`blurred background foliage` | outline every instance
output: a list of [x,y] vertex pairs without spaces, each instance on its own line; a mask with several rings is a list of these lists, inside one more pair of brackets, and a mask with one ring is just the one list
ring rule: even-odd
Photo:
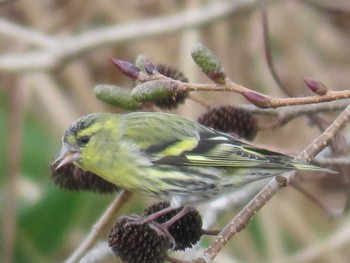
[[[81,192],[69,192],[56,187],[50,177],[49,165],[59,149],[61,137],[68,124],[83,114],[100,111],[122,112],[96,100],[92,92],[95,85],[107,83],[131,88],[133,83],[119,72],[110,62],[111,57],[131,61],[142,53],[155,63],[165,63],[180,68],[194,83],[209,83],[208,78],[199,70],[191,59],[189,52],[194,43],[203,42],[219,57],[227,73],[235,82],[267,94],[280,97],[284,95],[274,82],[268,70],[264,56],[260,14],[252,1],[237,1],[243,4],[237,11],[196,26],[153,36],[152,34],[129,40],[107,42],[54,65],[40,68],[21,67],[21,63],[40,62],[40,57],[32,57],[33,61],[22,55],[34,51],[44,51],[51,52],[49,48],[33,42],[30,35],[14,35],[7,23],[13,23],[32,33],[39,32],[55,40],[73,37],[83,33],[115,25],[127,28],[128,23],[137,23],[142,29],[142,22],[156,18],[161,18],[216,5],[223,1],[145,0],[141,1],[113,0],[88,1],[42,0],[0,1],[0,198],[2,252],[0,257],[2,262],[56,262],[65,260],[80,243],[115,196]],[[281,1],[268,1],[271,43],[276,68],[283,82],[296,97],[310,94],[301,81],[305,77],[311,77],[325,83],[332,89],[349,89],[350,77],[350,5],[349,1]],[[342,243],[333,247],[322,241],[331,238],[344,220],[349,222],[349,215],[345,214],[342,218],[331,220],[306,198],[292,189],[286,189],[265,206],[250,223],[248,229],[235,237],[215,262],[319,262],[349,262],[350,230],[346,229]],[[283,127],[272,131],[261,131],[254,142],[271,146],[288,153],[295,154],[312,141],[319,132],[315,127],[308,127],[305,118],[299,118]],[[247,104],[236,94],[210,93],[199,93],[201,97],[217,105]],[[174,112],[195,119],[205,111],[204,107],[189,100]],[[141,213],[150,200],[137,196],[122,209],[121,214]],[[319,196],[330,197],[328,203],[341,206],[345,203],[334,189],[329,195],[320,192]],[[229,212],[217,225],[222,227],[234,214]],[[260,122],[267,123],[269,118],[261,118]],[[327,250],[316,249],[326,244]],[[18,147],[19,154],[14,153],[13,147]],[[19,142],[19,146],[13,145],[13,140]],[[12,235],[14,240],[13,251],[11,245]],[[158,22],[166,29],[168,25]],[[203,245],[208,244],[205,238]]]

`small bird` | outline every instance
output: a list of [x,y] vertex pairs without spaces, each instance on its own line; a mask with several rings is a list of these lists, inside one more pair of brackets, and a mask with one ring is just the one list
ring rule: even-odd
[[64,135],[62,148],[57,158],[52,164],[55,170],[68,164],[72,163],[82,169],[95,174],[123,189],[133,192],[139,192],[155,198],[171,201],[171,207],[178,207],[212,199],[226,192],[236,190],[245,184],[293,170],[325,171],[329,173],[328,169],[297,161],[294,157],[255,147],[228,134],[212,129],[180,116],[166,113],[136,112],[127,114],[97,113],[84,116],[80,118],[67,129]]

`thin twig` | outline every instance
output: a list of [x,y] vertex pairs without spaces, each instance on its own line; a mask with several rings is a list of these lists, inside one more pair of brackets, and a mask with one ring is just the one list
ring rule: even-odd
[[210,104],[213,104],[193,94],[189,94],[189,100],[190,98],[193,102],[194,101],[200,105],[207,108],[211,107],[212,105]]
[[288,122],[292,119],[305,114],[311,113],[324,112],[343,111],[350,103],[350,99],[344,99],[337,101],[327,102],[316,104],[297,105],[291,106],[287,106],[283,108],[271,109],[262,109],[250,104],[240,105],[240,107],[254,114],[269,115],[273,115],[277,116],[280,121],[281,125],[283,125]]
[[188,261],[179,259],[168,256],[167,255],[166,259],[168,262],[173,263],[191,263]]
[[318,165],[326,166],[327,165],[350,165],[350,156],[348,155],[344,156],[332,157],[318,157],[313,159],[312,162]]
[[337,133],[338,132],[348,124],[350,117],[350,104],[333,122],[320,136],[299,154],[297,158],[303,161],[310,162],[311,159],[323,149],[324,149]]
[[205,235],[217,235],[223,230],[215,229],[202,229],[202,234]]
[[260,0],[258,1],[259,5],[259,8],[261,13],[262,25],[263,33],[263,37],[265,56],[267,62],[268,68],[274,80],[281,90],[285,92],[288,96],[292,95],[289,91],[283,84],[275,68],[272,56],[270,42],[269,26],[268,21],[268,17],[266,5],[266,1],[264,0]]
[[339,211],[339,209],[335,210],[332,210],[323,203],[320,199],[315,196],[310,192],[306,190],[298,184],[293,180],[290,184],[295,189],[305,196],[318,207],[329,217],[336,217],[342,215],[344,211]]
[[137,81],[145,82],[153,80],[171,80],[176,87],[179,91],[188,92],[198,91],[217,92],[234,92],[240,94],[257,107],[266,109],[267,108],[276,108],[297,105],[315,104],[323,102],[329,102],[342,99],[350,98],[350,90],[334,91],[329,91],[325,94],[321,96],[320,95],[314,96],[301,97],[285,98],[278,98],[263,94],[264,93],[257,92],[234,82],[229,78],[227,77],[224,84],[199,84],[183,82],[181,81],[172,79],[158,73],[148,75],[140,75]]
[[89,234],[81,244],[78,249],[76,249],[72,255],[66,260],[66,263],[75,263],[79,261],[93,246],[96,242],[99,236],[104,229],[110,222],[114,217],[119,210],[123,205],[126,202],[131,198],[132,194],[124,189],[111,204],[100,218],[95,224]]

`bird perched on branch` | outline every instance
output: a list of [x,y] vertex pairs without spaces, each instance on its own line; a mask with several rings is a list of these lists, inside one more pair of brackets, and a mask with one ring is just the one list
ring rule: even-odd
[[276,175],[290,170],[329,171],[329,170],[295,160],[294,157],[255,147],[225,133],[220,132],[180,116],[164,113],[139,112],[126,114],[97,113],[84,116],[72,124],[66,131],[63,138],[63,146],[53,166],[56,170],[72,162],[82,169],[93,173],[123,189],[133,192],[139,192],[160,199],[171,201],[171,207],[177,207],[211,199],[226,192],[235,190],[248,183]]

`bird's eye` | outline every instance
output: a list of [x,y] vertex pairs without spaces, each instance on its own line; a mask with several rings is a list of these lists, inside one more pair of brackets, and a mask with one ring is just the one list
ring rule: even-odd
[[89,142],[90,138],[89,136],[83,136],[78,139],[78,143],[80,146],[84,146]]

